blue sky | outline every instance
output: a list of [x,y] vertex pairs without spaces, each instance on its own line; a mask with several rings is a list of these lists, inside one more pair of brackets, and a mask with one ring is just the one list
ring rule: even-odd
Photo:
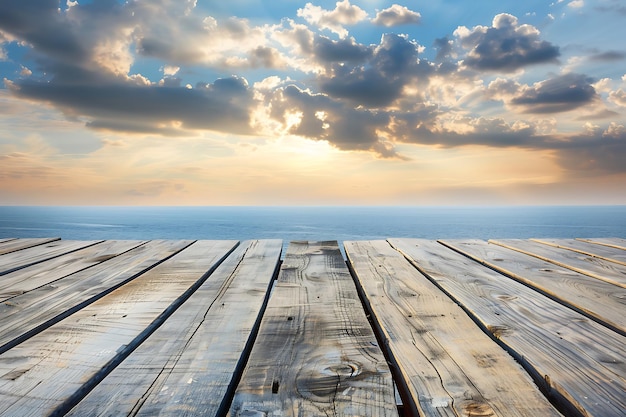
[[383,1],[258,2],[246,1],[94,1],[4,0],[0,6],[0,159],[0,204],[279,204],[626,204],[626,90],[625,5],[618,0],[526,1],[441,1],[396,3]]

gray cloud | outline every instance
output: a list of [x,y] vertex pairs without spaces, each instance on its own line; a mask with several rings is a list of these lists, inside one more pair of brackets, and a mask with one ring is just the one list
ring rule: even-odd
[[552,151],[559,165],[564,169],[571,172],[576,172],[580,175],[599,175],[619,173],[626,173],[626,128],[614,124],[606,130],[598,129],[591,133],[568,135],[564,134],[554,135],[539,135],[532,125],[518,130],[514,128],[501,119],[487,119],[483,118],[476,120],[473,124],[476,129],[472,132],[462,134],[441,129],[433,129],[425,125],[413,128],[409,125],[404,125],[398,132],[398,137],[405,142],[448,147],[458,147],[472,145],[483,145],[491,147],[510,148],[510,147],[537,150]]
[[375,108],[388,106],[400,96],[402,91],[403,83],[401,78],[397,77],[390,79],[385,78],[384,75],[372,68],[365,70],[358,70],[350,72],[337,70],[335,76],[321,83],[322,91],[334,97],[347,99],[358,105],[362,105]]
[[36,0],[25,2],[18,0],[7,0],[0,3],[0,28],[14,36],[31,44],[36,49],[50,55],[72,59],[82,60],[88,52],[77,39],[72,27],[65,22],[56,12],[58,5],[58,1],[48,0]]
[[[259,60],[258,56],[259,48],[276,55],[276,51],[264,45],[258,43],[264,41],[264,35],[261,29],[250,26],[248,20],[231,17],[219,22],[209,16],[204,18],[200,15],[195,13],[188,13],[181,9],[181,5],[170,4],[159,7],[146,7],[138,3],[127,6],[131,8],[140,21],[133,35],[136,40],[138,54],[159,59],[179,65],[192,64],[212,65],[225,67],[229,65],[225,62],[226,58],[250,50],[258,55],[252,55],[251,59],[257,62],[251,66],[259,66],[259,61],[264,66],[270,66],[277,62],[276,58]],[[250,65],[246,60],[240,60],[243,67]]]
[[626,130],[613,136],[608,136],[604,133],[597,132],[585,135],[577,135],[570,138],[560,146],[554,147],[559,151],[555,153],[560,166],[570,171],[579,173],[582,175],[588,175],[595,174],[599,175],[615,173],[626,173]]
[[594,9],[603,12],[613,13],[617,13],[622,15],[626,15],[626,5],[624,5],[622,0],[610,0],[601,5],[594,7]]
[[442,38],[437,38],[433,43],[434,48],[437,49],[437,53],[436,58],[437,61],[441,61],[451,57],[453,49],[453,43],[447,36]]
[[282,58],[276,49],[268,47],[259,46],[250,51],[249,52],[250,59],[249,60],[251,67],[256,68],[260,67],[271,68],[279,68],[284,66]]
[[[298,59],[313,61],[309,68],[326,69],[308,86],[290,86],[254,92],[243,78],[232,76],[186,89],[179,77],[184,71],[166,77],[160,85],[130,74],[133,52],[160,59],[164,65],[206,62],[200,46],[215,31],[215,39],[229,41],[266,36],[241,19],[233,18],[220,22],[187,13],[193,2],[168,1],[123,3],[104,1],[76,5],[59,14],[59,1],[39,0],[5,0],[0,3],[0,30],[28,45],[38,67],[21,79],[6,82],[11,92],[22,99],[50,103],[72,118],[84,120],[90,128],[181,136],[198,129],[244,134],[256,134],[250,126],[252,111],[260,104],[256,97],[264,96],[272,118],[287,127],[286,114],[301,113],[301,121],[289,127],[289,133],[327,142],[340,149],[372,152],[382,157],[400,158],[393,144],[408,143],[454,147],[472,145],[550,150],[565,169],[575,166],[586,172],[626,172],[626,135],[621,128],[575,135],[539,135],[531,123],[512,125],[499,118],[466,118],[467,133],[448,131],[438,119],[446,109],[429,103],[426,89],[433,74],[446,83],[452,75],[463,82],[471,82],[475,70],[511,72],[529,65],[555,61],[559,55],[559,48],[539,38],[539,32],[530,25],[519,25],[512,15],[497,15],[492,26],[456,30],[457,44],[469,51],[463,61],[469,69],[458,71],[453,43],[447,38],[436,39],[437,60],[448,65],[436,65],[419,57],[420,46],[402,35],[385,34],[378,45],[364,45],[346,36],[336,41],[314,33],[300,24],[285,32]],[[485,94],[527,113],[546,114],[569,111],[601,100],[587,76],[567,73],[526,87],[513,80],[495,80]],[[245,54],[222,54],[208,65],[217,66],[230,57],[242,68],[276,68],[282,64],[280,52],[265,44],[246,43]],[[365,19],[345,13],[355,10],[346,0],[331,14],[311,6],[308,11],[320,22],[335,28]],[[591,56],[593,60],[613,61],[624,59],[624,52],[609,51]],[[592,120],[617,116],[608,110],[602,111],[596,111],[579,120]],[[626,93],[619,89],[608,96],[615,104],[626,105]],[[406,87],[411,87],[412,94],[405,97]],[[115,67],[103,65],[118,60]],[[135,44],[139,51],[130,51]]]
[[123,81],[94,84],[71,84],[59,82],[41,82],[26,80],[8,85],[14,94],[22,98],[53,103],[69,115],[87,117],[89,127],[134,132],[160,132],[171,135],[175,129],[179,134],[181,129],[203,129],[244,134],[252,133],[249,125],[251,108],[255,103],[252,92],[244,79],[232,77],[218,80],[211,84],[200,84],[192,89],[177,87],[149,85],[138,85]]
[[420,13],[409,10],[407,7],[394,4],[390,7],[380,11],[376,14],[375,18],[371,20],[373,24],[389,27],[407,24],[417,24],[421,22],[421,17]]
[[372,55],[372,48],[358,43],[352,38],[346,38],[338,40],[332,40],[324,36],[314,36],[312,49],[315,56],[318,60],[326,64],[336,62],[343,62],[360,63]]
[[576,120],[585,121],[590,121],[606,119],[612,119],[614,120],[619,117],[619,113],[608,109],[604,109],[593,113],[584,115],[576,117]]
[[59,13],[59,2],[52,0],[35,0],[29,1],[8,0],[0,2],[0,29],[25,42],[32,46],[32,51],[46,61],[55,61],[69,65],[82,66],[93,65],[94,49],[96,42],[114,34],[121,28],[132,27],[133,18],[131,13],[124,7],[115,2],[95,2],[90,4],[75,6],[63,13]]
[[[324,94],[315,94],[291,85],[273,93],[268,102],[272,109],[272,117],[282,123],[286,123],[286,113],[301,113],[301,121],[290,128],[290,133],[316,140],[324,140],[341,150],[355,150],[372,151],[383,157],[402,158],[394,150],[393,143],[408,143],[449,147],[457,147],[475,145],[504,148],[513,147],[541,150],[558,150],[569,149],[567,137],[561,136],[539,135],[533,125],[514,126],[499,118],[489,118],[467,119],[466,124],[474,129],[470,132],[460,133],[448,130],[439,126],[437,121],[443,110],[434,105],[416,104],[413,109],[397,110],[370,110],[354,107]],[[385,138],[393,138],[391,143],[387,143]],[[322,112],[326,117],[319,117]]]
[[[337,101],[323,94],[315,94],[302,90],[295,86],[291,85],[275,91],[270,98],[273,118],[286,124],[285,114],[290,111],[297,111],[303,115],[300,123],[292,127],[290,133],[300,135],[311,139],[327,141],[335,147],[345,150],[352,150],[373,151],[384,157],[393,157],[397,156],[393,150],[385,147],[377,133],[378,128],[386,126],[389,122],[389,115],[384,113],[361,109],[355,109]],[[323,120],[319,116],[321,112],[326,116]]]
[[[29,44],[38,66],[37,70],[32,76],[5,82],[11,92],[19,98],[50,103],[65,113],[68,118],[85,120],[88,127],[99,129],[171,135],[185,135],[187,129],[202,129],[243,134],[253,133],[250,124],[251,108],[256,105],[252,91],[243,78],[235,77],[219,79],[211,83],[198,84],[194,89],[183,88],[178,77],[167,77],[159,84],[153,83],[139,75],[129,75],[133,59],[130,49],[133,33],[137,35],[138,47],[147,55],[172,58],[188,62],[198,61],[198,57],[184,48],[179,48],[176,57],[172,56],[172,50],[177,50],[178,39],[165,36],[158,39],[147,36],[158,31],[161,24],[170,23],[173,16],[183,19],[188,13],[191,3],[163,1],[171,15],[166,22],[154,18],[155,25],[141,25],[146,17],[154,17],[163,12],[164,4],[130,3],[123,4],[113,1],[100,1],[72,6],[59,13],[59,1],[35,0],[26,2],[9,0],[0,3],[0,29],[14,37]],[[247,66],[276,66],[277,56],[272,48],[256,48],[251,51]],[[236,19],[230,19],[224,24],[225,30],[237,33],[248,30],[246,23]],[[204,30],[201,19],[197,17],[187,19],[183,33]],[[172,24],[173,29],[181,25]]]
[[[128,73],[136,55],[141,55],[162,60],[172,65],[210,65],[225,68],[239,65],[243,68],[268,67],[281,67],[283,63],[277,51],[265,45],[264,29],[250,26],[248,20],[232,17],[218,22],[213,18],[195,11],[195,1],[155,0],[148,2],[137,2],[97,1],[89,3],[81,2],[59,11],[59,1],[43,0],[22,1],[8,0],[0,3],[0,29],[32,46],[32,52],[41,59],[41,71],[47,71],[46,65],[53,61],[100,72]],[[241,55],[239,59],[227,59]]]
[[517,17],[507,14],[499,14],[494,18],[492,27],[477,26],[470,30],[463,27],[456,30],[455,34],[458,38],[461,45],[470,51],[464,59],[464,63],[469,67],[480,70],[511,72],[529,65],[551,62],[555,62],[560,53],[558,47],[539,39],[539,32],[533,27],[529,25],[518,25]]
[[605,51],[607,52],[598,53],[593,55],[588,58],[593,61],[606,62],[611,62],[618,61],[626,59],[626,53],[621,51]]
[[580,74],[569,73],[538,83],[533,86],[522,90],[522,92],[511,100],[511,104],[521,107],[525,113],[535,113],[539,114],[563,112],[575,109],[591,103],[598,99],[598,95],[591,84],[593,80],[584,75]]
[[532,126],[523,129],[515,130],[502,119],[481,119],[475,120],[475,131],[466,133],[461,133],[439,128],[435,130],[432,126],[422,125],[413,128],[409,125],[405,125],[397,132],[404,142],[428,145],[436,145],[449,148],[473,145],[481,145],[500,148],[513,147],[536,149],[543,149],[547,147],[543,141],[535,135],[535,131]]
[[391,34],[384,34],[380,44],[374,50],[370,59],[365,66],[358,66],[353,68],[336,66],[332,77],[324,77],[320,81],[322,91],[336,98],[346,99],[357,105],[376,108],[388,106],[401,96],[403,87],[420,76],[427,78],[429,74],[433,73],[434,69],[427,61],[418,59],[418,45],[403,36]]

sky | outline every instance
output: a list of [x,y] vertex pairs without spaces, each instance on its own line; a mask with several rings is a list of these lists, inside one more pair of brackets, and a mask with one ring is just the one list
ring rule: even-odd
[[438,0],[393,3],[375,0],[314,1],[92,0],[1,0],[0,13],[0,205],[517,205],[626,204],[626,5],[623,0],[487,1]]

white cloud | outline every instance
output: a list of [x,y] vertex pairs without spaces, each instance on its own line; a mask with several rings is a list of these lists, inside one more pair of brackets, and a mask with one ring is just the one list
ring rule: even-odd
[[575,0],[568,3],[568,7],[576,9],[581,8],[584,6],[584,0]]
[[609,96],[609,100],[615,104],[622,107],[626,107],[626,91],[625,91],[621,89],[616,90],[618,91],[614,91],[610,92]]
[[[511,146],[552,150],[551,138],[540,138],[537,133],[573,138],[556,130],[566,124],[574,132],[573,124],[595,119],[603,124],[592,132],[597,135],[624,136],[616,106],[626,107],[626,87],[614,73],[610,79],[591,74],[568,75],[562,65],[551,79],[533,83],[542,73],[524,72],[523,85],[520,74],[529,65],[558,62],[559,47],[542,39],[537,27],[522,23],[511,14],[497,14],[490,25],[458,28],[450,39],[446,36],[435,40],[438,56],[433,63],[422,55],[425,48],[407,35],[383,33],[380,45],[349,35],[346,27],[361,22],[386,26],[420,23],[420,14],[398,4],[379,10],[371,21],[365,11],[348,0],[337,1],[330,11],[309,3],[298,10],[300,25],[287,17],[276,24],[255,23],[240,17],[207,16],[207,9],[195,8],[195,1],[155,0],[120,3],[107,1],[98,6],[75,4],[65,11],[35,10],[19,41],[39,58],[36,65],[28,64],[37,74],[22,66],[21,76],[5,82],[9,91],[24,101],[50,103],[73,120],[85,121],[93,130],[183,136],[205,131],[231,135],[298,136],[324,142],[342,150],[371,152],[381,157],[399,157],[391,146],[409,143],[451,146],[479,144],[496,147]],[[209,67],[208,74],[236,74],[209,82],[198,81],[203,69],[197,66]],[[573,48],[566,50],[569,67],[578,66],[590,59],[571,56]],[[152,74],[148,66],[164,79],[155,82],[135,71]],[[610,50],[597,56],[606,60],[621,53]],[[253,88],[237,72],[252,78]],[[248,71],[260,67],[282,71]],[[519,113],[529,114],[527,121],[519,119]],[[9,38],[0,32],[0,45]],[[597,111],[600,105],[609,105],[613,108]],[[568,0],[562,4],[579,4],[583,2]],[[514,74],[505,79],[500,73]]]
[[172,76],[176,74],[180,69],[180,67],[176,66],[167,65],[162,68],[164,75],[168,76]]
[[104,39],[93,46],[93,52],[92,60],[99,68],[103,68],[116,75],[127,75],[134,61],[134,57],[130,50],[132,39],[128,36],[122,36],[117,38]]
[[272,28],[251,26],[248,20],[233,17],[218,22],[214,19],[196,14],[180,16],[173,16],[165,10],[151,8],[148,12],[144,11],[138,18],[141,22],[136,36],[139,52],[143,55],[161,59],[170,65],[191,64],[200,64],[209,66],[228,67],[241,63],[245,67],[250,66],[244,54],[267,43],[267,37]]
[[591,83],[591,79],[583,74],[568,73],[535,83],[531,86],[524,86],[516,97],[511,100],[510,104],[519,107],[521,111],[525,113],[542,114],[548,114],[564,112],[580,108],[587,105],[592,104],[597,101],[598,95]]
[[420,23],[421,19],[420,13],[409,10],[407,7],[394,4],[390,7],[378,12],[376,16],[372,21],[374,24],[388,27],[406,24],[415,24]]
[[342,26],[355,24],[367,18],[367,13],[362,9],[355,5],[351,5],[349,0],[344,0],[336,3],[336,8],[333,10],[325,10],[308,2],[303,9],[298,9],[297,15],[304,18],[310,24],[315,25],[322,29],[327,29],[337,34],[342,38],[348,36],[348,31]]
[[592,85],[598,93],[609,93],[611,90],[611,84],[612,80],[609,78],[603,78],[598,81],[592,84]]
[[603,137],[619,138],[625,135],[626,133],[626,129],[623,125],[613,122],[610,123],[610,124],[603,134]]
[[513,72],[530,65],[555,62],[560,53],[558,47],[546,41],[541,40],[539,30],[531,25],[518,23],[518,19],[512,15],[504,13],[495,16],[491,27],[481,26],[476,26],[471,29],[460,25],[454,32],[460,45],[469,51],[463,62],[467,66],[474,69],[492,71]]
[[518,82],[511,79],[497,78],[497,79],[489,83],[486,92],[487,97],[496,100],[508,101],[517,95],[522,87]]

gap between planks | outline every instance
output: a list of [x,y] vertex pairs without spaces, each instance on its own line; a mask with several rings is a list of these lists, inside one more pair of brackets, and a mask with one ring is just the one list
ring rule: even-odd
[[354,283],[336,241],[322,242],[310,242],[294,241],[289,244],[278,278],[275,284],[247,365],[235,393],[229,413],[232,417],[256,415],[278,415],[288,416],[311,415],[357,415],[398,416],[391,374],[361,305]]
[[621,416],[626,406],[626,370],[621,353],[626,343],[626,338],[564,306],[511,279],[502,280],[502,275],[438,243],[419,239],[389,239],[390,243],[404,254],[417,268],[465,309],[469,315],[503,347],[514,356],[567,414],[579,416]]
[[[237,242],[217,241],[198,241],[176,255],[68,318],[47,329],[28,341],[0,355],[0,396],[1,412],[24,414],[42,414],[63,415],[81,399],[166,320],[184,302],[235,247]],[[59,367],[60,363],[72,364],[68,367]]]
[[510,249],[475,239],[467,240],[438,240],[441,244],[491,269],[519,282],[560,303],[580,313],[622,335],[626,337],[626,290],[615,286],[605,281],[596,279],[580,273]]
[[280,240],[255,240],[243,242],[175,313],[80,402],[70,411],[69,416],[132,415],[223,415],[228,408],[234,390],[244,366],[269,295],[269,289],[277,273],[282,245]]
[[539,391],[525,371],[499,346],[474,323],[458,305],[424,276],[386,241],[345,242],[347,255],[366,306],[382,336],[383,342],[396,372],[396,380],[402,381],[406,387],[407,404],[412,415],[437,416],[503,415],[516,416],[559,415]]

